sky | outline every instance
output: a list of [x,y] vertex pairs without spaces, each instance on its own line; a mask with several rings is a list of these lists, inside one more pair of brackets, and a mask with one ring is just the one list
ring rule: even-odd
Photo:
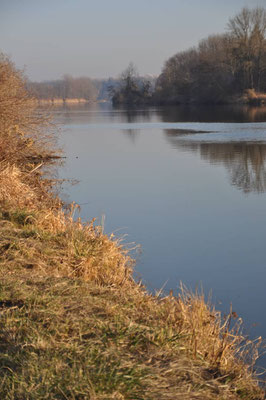
[[18,68],[24,69],[30,80],[37,81],[59,79],[66,73],[75,76],[88,76],[92,78],[100,78],[117,77],[128,66],[129,62],[133,62],[141,75],[158,75],[167,59],[176,53],[196,45],[202,39],[212,34],[226,32],[228,19],[235,15],[245,6],[252,8],[258,6],[266,7],[266,0],[0,0],[0,51],[10,56]]

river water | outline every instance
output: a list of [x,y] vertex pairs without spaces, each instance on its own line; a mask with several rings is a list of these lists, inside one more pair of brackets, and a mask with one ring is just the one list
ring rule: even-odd
[[176,294],[181,282],[191,289],[202,287],[206,295],[212,290],[212,302],[224,313],[229,312],[231,302],[234,310],[245,322],[245,330],[251,337],[260,336],[266,337],[265,298],[266,268],[266,121],[266,108],[199,107],[189,108],[162,108],[130,110],[114,110],[109,105],[92,107],[82,106],[54,110],[55,120],[63,125],[60,140],[67,157],[64,165],[58,170],[59,177],[78,180],[78,184],[65,186],[63,192],[66,200],[81,203],[81,217],[88,220],[96,216],[107,234],[113,232],[118,236],[124,236],[124,243],[141,244],[141,250],[133,254],[137,259],[135,276],[146,284],[149,290],[173,290]]

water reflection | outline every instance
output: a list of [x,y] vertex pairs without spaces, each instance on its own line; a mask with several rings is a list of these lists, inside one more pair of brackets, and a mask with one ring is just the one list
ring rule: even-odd
[[96,112],[101,113],[101,117],[106,111],[109,121],[118,118],[120,122],[125,122],[129,123],[138,122],[150,122],[156,115],[156,119],[165,122],[262,122],[266,121],[266,106],[255,107],[239,105],[199,106],[201,105],[166,107],[146,107],[129,109],[121,108],[112,108],[111,104],[107,102],[105,103],[91,103],[93,104],[85,103],[71,104],[48,106],[40,106],[41,109],[50,110],[53,114],[62,113],[60,112],[73,114],[73,112],[84,113],[89,113]]
[[155,111],[157,114],[157,109],[149,108],[143,108],[139,109],[135,108],[131,109],[118,108],[114,108],[115,114],[114,112],[113,116],[119,114],[119,121],[124,123],[131,123],[146,122],[150,122]]
[[[199,153],[202,159],[207,161],[212,164],[221,164],[225,166],[229,173],[231,184],[242,190],[246,193],[251,192],[261,193],[266,191],[266,143],[250,142],[238,142],[234,143],[230,142],[209,142],[201,142],[185,140],[184,133],[174,130],[164,130],[166,136],[172,147]],[[180,140],[175,139],[180,136]]]
[[[266,144],[262,143],[243,142],[233,143],[207,143],[170,140],[174,137],[208,132],[202,130],[198,131],[191,129],[181,129],[169,130],[164,130],[172,146],[200,153],[201,158],[213,164],[223,164],[228,171],[231,184],[237,187],[246,193],[251,192],[261,193],[266,191],[266,167],[265,163],[266,155]],[[134,123],[141,121],[151,121],[155,110],[157,118],[163,122],[235,122],[264,122],[266,119],[266,107],[234,106],[228,105],[219,107],[193,106],[163,107],[155,109],[127,110],[120,110],[121,119],[125,122]],[[138,131],[130,129],[123,132],[134,142]]]
[[[210,107],[204,106],[187,106],[129,109],[118,108],[114,109],[107,103],[97,105],[84,104],[57,106],[53,107],[53,112],[57,115],[57,119],[66,125],[76,123],[80,125],[96,124],[100,126],[101,123],[115,126],[123,132],[134,145],[141,136],[141,130],[146,123],[150,123],[154,129],[162,129],[164,125],[163,123],[177,123],[185,122],[186,124],[181,124],[181,128],[175,129],[163,129],[165,135],[171,147],[199,153],[202,159],[212,164],[224,165],[228,172],[231,184],[237,187],[246,193],[251,192],[261,193],[266,191],[266,142],[257,142],[264,139],[260,137],[262,131],[259,124],[248,129],[252,132],[246,140],[242,140],[247,128],[244,123],[238,131],[243,135],[238,142],[229,141],[227,134],[222,137],[222,141],[217,141],[208,142],[208,138],[201,141],[200,136],[197,141],[197,134],[209,133],[209,122],[261,122],[266,121],[266,106],[257,107],[243,106],[216,106]],[[195,122],[200,122],[199,130],[193,129]],[[235,130],[231,135],[231,139],[237,139]],[[190,128],[185,129],[187,123],[191,123]],[[121,124],[128,125],[126,129],[120,126]],[[193,135],[193,140],[186,136]],[[255,129],[256,133],[252,136]]]
[[257,107],[243,106],[234,106],[230,105],[222,106],[200,106],[186,106],[172,107],[158,108],[157,112],[163,122],[264,122],[266,119],[266,106]]
[[132,143],[135,143],[137,135],[139,131],[138,129],[123,129],[122,131],[124,135],[125,135],[130,139]]

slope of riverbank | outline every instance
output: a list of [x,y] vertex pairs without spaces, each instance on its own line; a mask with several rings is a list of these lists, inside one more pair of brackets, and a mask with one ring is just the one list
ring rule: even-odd
[[45,116],[36,112],[35,103],[24,89],[23,79],[7,59],[2,58],[0,64],[0,242],[0,310],[1,316],[0,333],[1,341],[0,364],[1,368],[0,397],[8,399],[223,399],[264,399],[264,393],[252,371],[260,341],[246,342],[239,331],[241,321],[232,313],[224,319],[198,294],[194,295],[184,290],[178,299],[171,294],[166,297],[150,295],[145,288],[135,283],[132,278],[133,260],[118,240],[103,233],[100,227],[74,219],[75,205],[65,210],[61,201],[55,194],[55,183],[48,168],[54,161],[57,154],[50,131],[51,127]]

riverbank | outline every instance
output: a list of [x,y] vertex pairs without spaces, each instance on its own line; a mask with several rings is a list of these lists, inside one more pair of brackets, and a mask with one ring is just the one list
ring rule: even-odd
[[86,104],[90,104],[91,102],[92,101],[81,98],[65,98],[67,99],[59,98],[53,98],[51,99],[38,99],[38,105],[43,106],[48,105],[46,106],[59,105],[67,105]]
[[201,294],[194,295],[183,290],[178,298],[171,293],[166,297],[150,295],[144,287],[135,283],[132,277],[134,262],[119,240],[105,235],[100,227],[74,219],[74,214],[79,209],[74,205],[65,211],[61,200],[56,195],[56,182],[48,172],[58,152],[55,147],[50,125],[46,117],[35,112],[35,103],[24,90],[20,76],[9,63],[1,63],[0,74],[5,74],[5,84],[0,87],[0,266],[1,283],[0,287],[1,337],[1,370],[0,397],[10,399],[30,398],[87,399],[263,399],[264,395],[253,372],[253,364],[256,359],[259,340],[252,343],[244,340],[240,331],[241,322],[233,312],[225,319],[206,302]]

